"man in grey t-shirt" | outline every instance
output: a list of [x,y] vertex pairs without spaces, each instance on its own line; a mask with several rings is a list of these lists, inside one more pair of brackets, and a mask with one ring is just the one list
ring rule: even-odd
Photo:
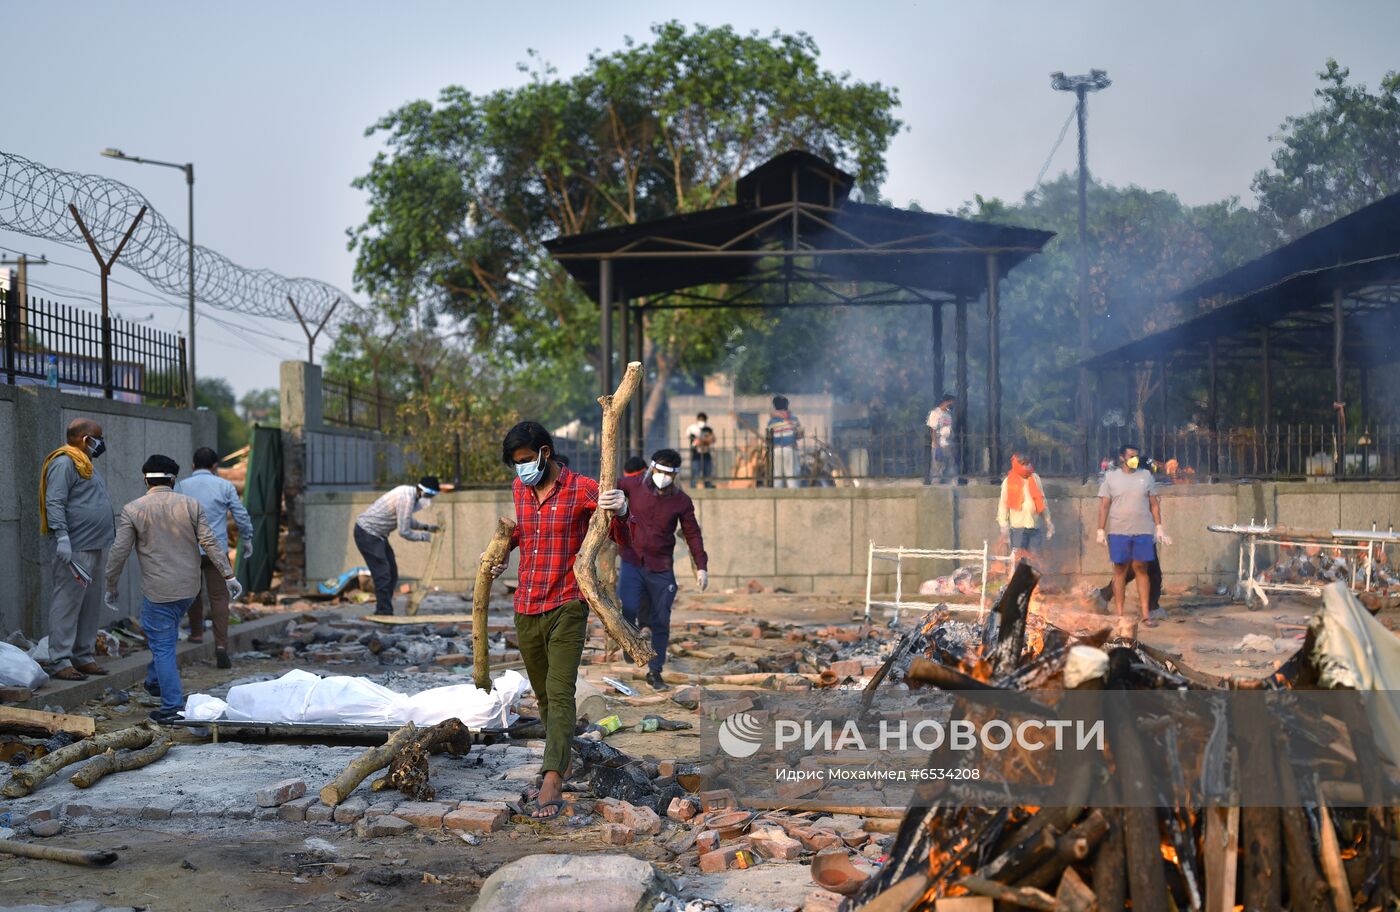
[[1139,607],[1144,625],[1150,627],[1157,623],[1150,618],[1150,584],[1148,566],[1156,557],[1155,548],[1158,543],[1171,544],[1162,524],[1159,496],[1151,472],[1138,469],[1139,451],[1135,445],[1124,445],[1119,452],[1118,467],[1106,472],[1098,493],[1100,501],[1096,538],[1098,543],[1107,545],[1114,568],[1113,588],[1116,614],[1123,615],[1127,574],[1130,566],[1134,570],[1139,596]]

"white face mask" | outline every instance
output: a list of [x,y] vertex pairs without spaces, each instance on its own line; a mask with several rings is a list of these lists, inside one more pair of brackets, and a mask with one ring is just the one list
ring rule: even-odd
[[658,472],[654,472],[652,478],[654,485],[659,489],[663,490],[673,483],[673,476],[669,474]]

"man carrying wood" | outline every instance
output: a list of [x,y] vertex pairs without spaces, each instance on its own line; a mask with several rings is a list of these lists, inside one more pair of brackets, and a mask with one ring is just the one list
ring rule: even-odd
[[663,448],[653,455],[648,471],[639,477],[623,477],[617,486],[626,493],[630,507],[629,543],[620,547],[621,565],[618,581],[618,595],[627,622],[635,624],[644,616],[656,655],[649,663],[646,681],[655,690],[667,689],[661,675],[669,643],[670,617],[677,590],[673,561],[677,525],[684,535],[696,570],[698,586],[702,592],[708,587],[707,556],[692,500],[687,493],[675,485],[682,460],[679,451]]
[[1148,565],[1156,558],[1156,545],[1172,543],[1163,529],[1159,495],[1151,472],[1139,467],[1139,448],[1130,444],[1120,448],[1118,466],[1106,472],[1098,494],[1100,501],[1096,539],[1099,544],[1106,544],[1114,567],[1114,595],[1116,614],[1123,616],[1127,575],[1130,567],[1136,578],[1141,618],[1144,625],[1150,627],[1157,625],[1149,614],[1151,600]]
[[439,493],[440,485],[436,476],[423,476],[417,485],[400,485],[381,496],[356,519],[353,534],[355,543],[371,573],[376,597],[376,615],[393,615],[393,596],[398,584],[398,568],[394,551],[388,538],[396,529],[402,538],[412,541],[430,541],[432,534],[441,530],[436,524],[424,524],[414,518],[413,514],[428,504]]
[[108,671],[96,663],[95,642],[100,620],[101,601],[98,589],[90,581],[103,575],[107,552],[114,539],[114,509],[103,476],[94,469],[94,461],[106,451],[102,427],[90,419],[76,418],[67,426],[66,445],[48,454],[41,472],[38,501],[43,534],[54,540],[54,555],[50,578],[52,592],[49,617],[50,674],[59,680],[80,681],[91,675],[106,675]]
[[[546,733],[541,785],[534,817],[547,820],[563,813],[562,787],[568,767],[576,719],[575,686],[587,632],[588,610],[572,568],[596,508],[614,511],[611,535],[619,544],[626,542],[628,501],[623,491],[614,488],[600,495],[598,483],[563,466],[554,457],[553,439],[541,424],[527,421],[515,425],[503,439],[502,458],[517,474],[512,486],[516,523],[510,542],[511,549],[519,548],[519,580],[515,595],[515,624],[521,653]],[[491,566],[492,576],[500,576],[506,565]]]
[[185,704],[176,659],[179,623],[199,593],[203,576],[201,569],[201,549],[216,568],[231,600],[236,600],[243,591],[197,500],[173,491],[179,467],[171,457],[157,454],[148,458],[141,468],[149,491],[144,496],[125,505],[117,519],[115,539],[106,568],[106,605],[116,610],[118,583],[129,553],[135,548],[141,571],[143,602],[140,622],[152,656],[144,683],[148,692],[161,698],[161,707],[150,714],[152,720],[162,724],[177,720]]

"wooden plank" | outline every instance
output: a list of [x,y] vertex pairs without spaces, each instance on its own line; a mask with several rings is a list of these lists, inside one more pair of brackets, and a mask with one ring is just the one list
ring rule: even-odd
[[51,735],[61,731],[85,738],[95,735],[95,721],[92,717],[23,709],[15,707],[0,706],[0,730]]
[[406,606],[406,614],[411,617],[416,617],[422,602],[434,585],[440,555],[447,536],[447,523],[444,518],[438,522],[439,530],[433,533],[425,572],[409,595]]
[[1205,862],[1206,912],[1231,912],[1235,907],[1239,846],[1239,822],[1240,810],[1236,807],[1224,808],[1210,807],[1205,809],[1206,823],[1203,851]]
[[25,687],[15,686],[0,686],[0,703],[23,703],[32,698],[33,692],[29,689]]

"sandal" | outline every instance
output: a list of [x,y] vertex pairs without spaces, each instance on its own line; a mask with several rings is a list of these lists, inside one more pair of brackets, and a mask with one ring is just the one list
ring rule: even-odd
[[1159,622],[1156,619],[1150,618],[1143,618],[1140,622],[1143,627],[1153,628],[1157,627]]
[[81,673],[87,675],[104,676],[110,674],[109,670],[93,662],[73,665],[75,669]]
[[87,680],[87,676],[73,667],[69,666],[50,674],[50,678],[67,681],[82,681]]
[[[532,820],[545,821],[556,819],[563,815],[567,803],[562,799],[556,799],[537,805],[536,809],[529,815]],[[540,813],[550,808],[554,809],[553,813],[546,814]]]

